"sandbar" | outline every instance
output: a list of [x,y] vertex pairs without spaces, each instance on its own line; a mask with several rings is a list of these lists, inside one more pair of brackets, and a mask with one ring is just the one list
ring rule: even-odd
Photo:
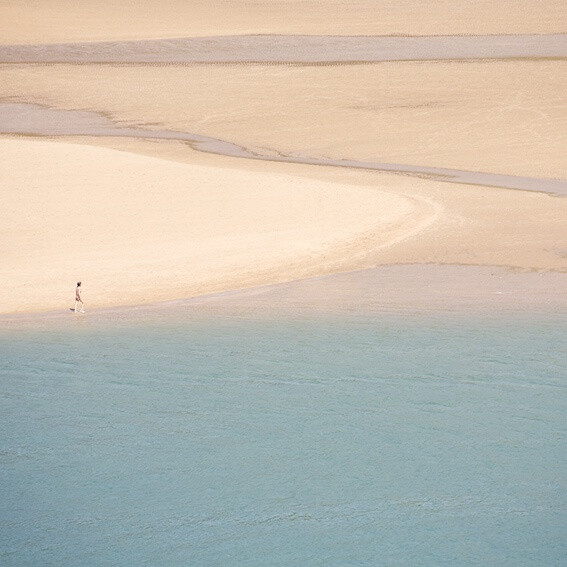
[[[214,12],[206,2],[187,2],[149,3],[135,11],[127,1],[82,3],[54,0],[48,3],[17,1],[0,5],[0,149],[2,153],[0,231],[1,276],[0,313],[16,314],[68,310],[75,282],[82,279],[88,310],[164,302],[327,277],[343,278],[353,290],[361,280],[379,286],[372,270],[385,269],[410,295],[429,297],[404,283],[403,265],[436,266],[438,274],[475,274],[489,287],[486,270],[521,272],[526,291],[541,281],[558,290],[567,267],[567,216],[566,183],[563,87],[566,68],[564,4],[546,0],[533,11],[533,2],[440,2],[433,6],[412,0],[386,2],[330,0],[326,2],[285,0],[223,3]],[[461,287],[447,282],[448,305]],[[492,305],[489,296],[478,295],[482,305]]]

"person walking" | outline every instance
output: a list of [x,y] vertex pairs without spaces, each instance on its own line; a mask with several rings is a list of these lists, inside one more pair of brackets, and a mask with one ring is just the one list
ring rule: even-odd
[[75,310],[74,308],[75,313],[79,312],[78,307],[79,302],[81,304],[81,308],[80,312],[84,314],[84,304],[81,297],[81,283],[80,280],[77,284],[75,294]]

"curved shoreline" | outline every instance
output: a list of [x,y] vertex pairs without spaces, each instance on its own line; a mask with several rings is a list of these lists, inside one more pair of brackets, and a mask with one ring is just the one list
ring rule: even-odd
[[0,103],[0,134],[25,135],[48,137],[70,136],[112,137],[170,140],[186,142],[195,150],[213,154],[254,160],[371,170],[433,179],[440,182],[542,192],[560,196],[567,196],[567,180],[523,177],[491,173],[459,170],[446,168],[338,159],[304,156],[294,156],[277,153],[259,153],[233,143],[198,134],[164,130],[152,130],[135,127],[122,127],[99,112],[56,109],[36,104],[20,103]]
[[[90,306],[138,304],[286,281],[366,266],[368,253],[397,243],[428,227],[439,217],[439,207],[418,196],[405,196],[403,192],[313,180],[307,186],[302,176],[187,164],[85,145],[12,139],[2,139],[2,150],[6,158],[2,174],[6,186],[3,224],[6,234],[3,244],[9,284],[0,295],[1,312],[37,311],[56,307],[64,296],[64,284],[71,279],[82,279],[91,285]],[[33,172],[25,166],[33,162]],[[29,286],[32,279],[39,285]]]
[[[32,201],[37,193],[51,216],[31,229],[51,235],[81,230],[64,254],[61,241],[40,257],[16,261],[10,269],[21,267],[20,277],[32,264],[46,275],[48,297],[23,309],[32,313],[64,293],[61,282],[74,279],[76,272],[96,291],[89,300],[90,307],[110,305],[102,290],[118,305],[137,304],[296,280],[378,265],[415,264],[511,265],[519,269],[563,270],[565,254],[559,229],[566,202],[544,195],[567,196],[567,181],[562,168],[505,168],[502,160],[476,160],[476,150],[485,140],[469,147],[471,159],[460,162],[440,152],[428,160],[419,151],[391,153],[391,160],[425,161],[425,166],[374,161],[374,152],[386,151],[389,144],[380,138],[362,154],[352,151],[363,137],[358,133],[334,159],[326,158],[325,144],[305,143],[301,152],[293,141],[280,145],[275,137],[240,136],[238,129],[207,129],[206,122],[217,109],[203,105],[193,112],[204,121],[169,121],[166,113],[153,113],[127,99],[134,110],[126,114],[107,102],[105,87],[119,97],[122,74],[134,73],[157,82],[160,66],[178,89],[164,90],[160,102],[174,116],[191,108],[202,94],[198,87],[187,93],[188,78],[207,79],[212,72],[219,75],[210,85],[211,100],[235,91],[226,75],[283,76],[277,84],[285,86],[290,70],[308,80],[315,74],[337,75],[325,87],[340,90],[347,84],[357,84],[364,71],[372,72],[366,86],[376,83],[375,73],[388,85],[390,69],[418,68],[415,80],[403,73],[398,82],[411,94],[427,87],[435,93],[455,68],[474,68],[487,86],[485,75],[537,68],[541,80],[528,83],[537,93],[545,82],[542,72],[561,69],[565,63],[528,63],[537,59],[567,60],[567,34],[544,35],[399,37],[347,36],[241,36],[0,47],[0,65],[14,84],[0,104],[0,134],[3,144],[38,146],[29,150],[14,149],[14,163],[24,163],[12,186],[15,203]],[[368,185],[380,184],[380,176],[347,170],[385,172],[411,178],[389,176],[381,198],[370,193],[357,201],[357,189],[346,183],[341,195],[322,187],[293,186],[297,203],[290,203],[288,182],[271,173],[259,183],[255,171],[305,172],[311,164],[342,169],[315,171],[314,178],[368,178]],[[92,207],[69,220],[64,217],[61,198],[78,192]],[[52,97],[49,80],[56,74],[60,81],[81,80],[83,72],[90,81],[76,82],[75,96]],[[395,210],[388,193],[417,206],[400,220],[382,223],[382,216]],[[304,218],[308,199],[316,216],[321,213],[320,239],[306,247],[314,217]],[[144,148],[162,140],[164,160],[151,162]],[[84,239],[97,261],[77,255],[73,242]],[[294,66],[338,65],[328,70],[269,68],[270,64]],[[85,146],[133,147],[119,156]],[[130,295],[120,297],[110,282],[126,280]],[[375,64],[384,61],[415,61],[419,63],[347,68],[354,64]],[[41,155],[45,175],[39,175],[36,151],[50,144]],[[534,109],[538,111],[538,125],[558,114]],[[239,117],[239,106],[223,109],[229,120]],[[33,251],[22,220],[19,239]],[[81,96],[90,84],[102,97]],[[512,176],[466,169],[475,168],[511,172]],[[277,237],[272,220],[281,223],[281,233],[292,237]],[[225,159],[220,156],[273,163],[269,165]],[[509,80],[500,87],[514,93],[517,85]],[[247,223],[237,209],[258,217]],[[45,81],[43,90],[34,89],[36,76]],[[469,98],[484,95],[481,88],[468,92]],[[279,124],[278,114],[260,128]],[[516,174],[561,176],[557,178],[523,177]],[[477,186],[457,190],[446,183]],[[131,263],[115,263],[117,252]],[[289,103],[288,116],[302,107]],[[27,164],[33,161],[37,170],[28,175]],[[466,168],[462,170],[439,167],[437,163]],[[218,156],[213,158],[195,155],[191,150]],[[41,206],[35,212],[40,220],[46,215]],[[504,110],[515,111],[519,105],[511,102]],[[24,250],[15,236],[13,250]],[[28,277],[23,278],[19,286],[25,293]],[[349,223],[360,232],[346,234]],[[416,147],[428,147],[423,135]],[[199,163],[214,164],[206,173]],[[287,218],[274,203],[287,207]],[[533,137],[521,137],[530,148]],[[492,187],[525,192],[493,191]],[[132,83],[133,94],[143,84]],[[164,280],[184,283],[164,286]],[[314,94],[325,101],[326,91]],[[361,230],[366,218],[371,229]],[[1,64],[6,53],[13,60]],[[98,84],[102,74],[109,83]],[[216,169],[223,161],[231,167]],[[471,118],[461,112],[459,121]],[[407,132],[400,139],[407,144]],[[263,99],[271,107],[273,99]]]
[[[331,316],[338,313],[392,313],[405,316],[446,315],[464,316],[469,315],[501,317],[504,313],[531,316],[535,313],[548,316],[564,314],[567,303],[567,296],[564,292],[567,273],[555,272],[540,273],[514,271],[504,266],[480,266],[453,264],[390,264],[376,267],[293,280],[288,282],[261,284],[251,287],[136,305],[123,305],[89,308],[87,318],[91,321],[102,324],[113,324],[139,320],[173,320],[190,316],[240,315],[243,311],[258,318],[285,315],[297,311],[297,305],[301,305],[301,312]],[[69,321],[69,307],[54,310],[11,313],[0,313],[0,329],[8,330],[13,328]],[[379,297],[373,292],[379,288]]]
[[476,59],[567,58],[567,34],[517,35],[396,36],[331,36],[309,35],[251,35],[196,37],[172,39],[67,43],[26,45],[0,45],[0,63],[63,63],[168,64],[227,63],[318,64],[375,63],[391,61],[423,61]]
[[5,157],[3,176],[6,188],[4,214],[6,272],[10,286],[4,288],[1,299],[4,313],[51,311],[66,299],[68,281],[89,281],[89,308],[117,305],[139,305],[308,278],[385,265],[408,264],[454,264],[474,266],[507,266],[523,271],[565,272],[562,226],[566,201],[531,192],[506,192],[483,188],[461,192],[437,182],[391,176],[359,176],[373,182],[357,184],[337,173],[306,179],[304,166],[259,168],[224,167],[222,157],[187,162],[153,157],[140,153],[49,139],[15,137],[0,139]]

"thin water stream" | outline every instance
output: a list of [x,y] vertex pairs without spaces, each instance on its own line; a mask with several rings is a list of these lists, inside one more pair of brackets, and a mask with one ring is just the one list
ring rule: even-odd
[[552,193],[556,195],[567,195],[567,180],[525,177],[483,172],[468,171],[419,165],[398,164],[307,156],[276,154],[268,150],[263,154],[234,143],[198,134],[167,130],[152,130],[134,126],[123,126],[98,112],[81,110],[67,110],[46,107],[36,104],[4,102],[0,104],[0,133],[39,136],[71,136],[114,137],[186,141],[194,150],[233,157],[266,161],[352,168],[387,172],[431,178],[441,182],[487,186]]
[[407,36],[316,36],[294,35],[257,35],[202,37],[150,40],[28,45],[0,45],[0,63],[107,63],[124,64],[267,63],[316,64],[374,63],[388,61],[414,61],[466,59],[539,58],[567,58],[567,34],[548,34],[544,35],[510,35],[434,36],[415,37]]

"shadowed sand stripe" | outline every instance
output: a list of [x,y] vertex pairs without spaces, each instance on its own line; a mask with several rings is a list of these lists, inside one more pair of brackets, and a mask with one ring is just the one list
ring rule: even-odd
[[253,35],[108,42],[30,45],[0,45],[0,62],[7,63],[256,63],[331,63],[471,59],[536,58],[567,58],[567,34],[549,34],[545,35],[496,35],[411,37],[389,36],[319,36]]
[[14,103],[0,103],[0,134],[12,134],[42,136],[71,136],[116,137],[186,141],[193,149],[209,153],[255,160],[313,165],[343,167],[390,172],[434,179],[438,181],[459,184],[467,184],[552,193],[556,195],[567,196],[567,180],[524,177],[423,166],[337,159],[277,154],[262,154],[233,143],[197,134],[164,130],[151,130],[133,127],[122,127],[98,112],[55,109],[34,104]]

